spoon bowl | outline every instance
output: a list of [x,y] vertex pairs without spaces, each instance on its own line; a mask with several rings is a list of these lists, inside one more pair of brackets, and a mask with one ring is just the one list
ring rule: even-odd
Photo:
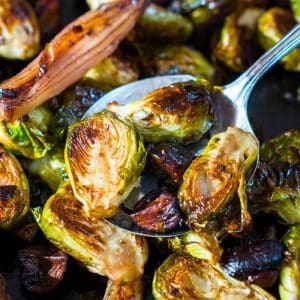
[[[247,110],[247,106],[250,95],[256,83],[272,66],[300,44],[300,24],[298,24],[282,39],[278,43],[255,62],[254,64],[232,83],[221,87],[215,87],[212,95],[215,124],[210,131],[212,135],[226,130],[228,126],[238,127],[253,134],[254,132],[248,119]],[[139,99],[156,89],[167,86],[177,82],[183,82],[197,79],[190,75],[171,75],[169,76],[158,76],[137,81],[120,87],[113,90],[102,97],[86,112],[83,118],[86,118],[107,108],[110,103],[114,101],[121,105],[127,104],[131,102]],[[133,208],[134,204],[150,191],[158,187],[156,178],[149,175],[141,176],[139,183],[132,192],[121,207],[116,215],[107,220],[117,226],[130,231],[136,234],[151,237],[171,237],[180,235],[190,230],[185,226],[168,232],[156,233],[147,231],[137,226],[132,220],[127,211]],[[199,154],[208,140],[204,140],[190,146],[195,154]],[[254,174],[258,161],[258,157],[254,166],[252,175]]]

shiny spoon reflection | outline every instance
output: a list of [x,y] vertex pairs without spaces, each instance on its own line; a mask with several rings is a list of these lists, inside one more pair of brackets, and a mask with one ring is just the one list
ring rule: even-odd
[[[212,135],[226,130],[228,126],[238,127],[254,134],[247,115],[247,106],[250,95],[255,85],[258,81],[273,65],[279,61],[291,51],[300,44],[300,24],[298,24],[282,39],[272,48],[257,60],[254,64],[232,83],[221,87],[214,87],[213,103],[215,124],[210,131]],[[111,101],[116,101],[121,105],[127,104],[131,102],[139,99],[156,89],[170,85],[176,82],[183,82],[197,79],[189,75],[171,75],[169,76],[160,76],[141,80],[125,85],[113,90],[102,97],[87,111],[83,118],[90,116],[106,108]],[[127,211],[133,208],[134,204],[150,191],[158,187],[156,178],[150,175],[146,175],[141,177],[139,184],[132,192],[128,198],[120,208],[116,215],[108,219],[111,223],[117,226],[130,231],[136,234],[152,237],[170,237],[180,235],[190,230],[184,226],[168,232],[156,233],[147,231],[137,226],[132,220]],[[192,146],[195,153],[199,153],[207,141],[202,141]],[[253,173],[255,170],[258,162],[258,158],[256,164]]]

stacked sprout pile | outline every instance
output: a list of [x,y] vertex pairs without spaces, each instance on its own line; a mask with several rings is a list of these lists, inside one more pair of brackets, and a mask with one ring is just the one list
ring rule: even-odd
[[[104,299],[145,299],[151,281],[153,298],[161,299],[300,299],[300,132],[291,130],[262,144],[259,150],[256,137],[240,129],[231,127],[215,136],[209,130],[214,127],[213,96],[214,86],[243,71],[265,50],[271,47],[300,20],[299,1],[240,0],[236,1],[162,0],[146,5],[141,1],[87,1],[91,10],[64,29],[49,42],[61,27],[58,13],[60,2],[56,0],[46,1],[5,0],[0,5],[0,55],[3,62],[1,80],[7,79],[23,66],[8,60],[27,60],[38,54],[42,44],[48,42],[41,53],[24,70],[0,84],[0,171],[0,229],[29,244],[18,252],[22,284],[31,295],[54,292],[63,280],[71,257],[89,271],[108,278]],[[107,109],[81,121],[87,109],[107,91],[140,78],[166,74],[190,74],[196,77],[195,81],[177,83],[155,90],[144,97],[126,105],[111,103]],[[131,218],[138,226],[150,232],[167,232],[186,225],[191,231],[174,238],[147,239],[114,226],[106,220],[117,212],[144,174],[150,174],[157,179],[158,187],[141,198],[130,211]],[[282,71],[300,71],[300,49],[296,48],[281,63]],[[0,299],[11,299],[6,290],[5,278],[0,276]],[[191,145],[203,140],[208,141],[200,154],[193,153]],[[251,167],[260,152],[258,169],[251,181],[247,182]],[[38,243],[41,238],[37,232],[42,232],[48,242]]]

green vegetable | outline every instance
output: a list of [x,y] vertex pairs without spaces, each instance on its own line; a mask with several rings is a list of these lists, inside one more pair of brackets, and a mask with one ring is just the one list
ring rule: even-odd
[[[296,23],[290,10],[285,9],[278,7],[273,7],[268,10],[259,18],[258,25],[258,35],[261,46],[266,50],[267,50],[276,44]],[[298,47],[289,53],[286,57],[282,59],[281,63],[286,70],[293,71],[300,71],[300,48]]]
[[8,0],[1,0],[0,19],[0,37],[1,41],[0,48],[0,56],[9,59],[13,59],[26,60],[31,58],[37,54],[40,48],[40,27],[36,16],[34,10],[28,2],[24,0],[16,0],[12,1]]
[[2,143],[4,147],[16,153],[32,159],[37,159],[42,157],[51,149],[52,145],[48,137],[47,133],[52,116],[50,112],[46,108],[42,107],[38,107],[38,108],[31,112],[30,114],[19,120],[11,122],[0,121],[0,143]]
[[101,90],[108,91],[119,86],[129,83],[138,79],[139,75],[138,71],[135,65],[132,61],[125,57],[123,57],[119,54],[114,54],[107,58],[106,58],[99,63],[85,74],[82,81],[86,81],[90,83],[94,86],[101,88]]
[[56,191],[60,183],[67,177],[65,169],[64,154],[62,149],[56,149],[49,152],[42,158],[34,160],[27,162],[26,169],[33,175],[39,176],[53,191]]
[[145,11],[138,21],[136,26],[132,32],[129,35],[128,39],[134,42],[151,43],[149,44],[155,43],[159,45],[159,46],[163,44],[165,45],[182,43],[188,40],[192,33],[193,26],[188,19],[178,14],[172,12],[158,5],[154,4],[150,4]]
[[290,256],[287,260],[283,262],[280,272],[279,290],[280,298],[282,300],[300,300],[300,225],[292,226],[286,233],[283,237],[283,241],[289,252]]
[[106,291],[103,300],[116,300],[120,299],[125,300],[143,300],[143,283],[141,279],[130,283],[126,283],[120,284],[119,283],[108,280]]
[[119,114],[130,118],[142,135],[146,142],[178,141],[185,144],[198,141],[209,129],[212,125],[213,121],[213,115],[211,101],[211,86],[206,80],[198,80],[181,83],[176,83],[170,86],[157,89],[150,93],[141,99],[130,103],[126,105],[120,106],[114,103],[110,105],[109,109]]
[[256,139],[249,133],[237,128],[229,127],[226,131],[213,136],[201,154],[196,158],[185,172],[182,184],[178,193],[179,203],[182,210],[185,213],[190,224],[206,222],[210,217],[219,213],[234,197],[237,192],[240,201],[241,211],[241,222],[242,226],[249,225],[251,219],[247,209],[247,197],[245,191],[246,186],[245,173],[255,161],[258,153],[258,147]]
[[236,11],[226,17],[224,25],[221,30],[220,38],[213,52],[213,55],[226,66],[234,71],[239,72],[243,71],[253,63],[257,57],[257,51],[255,43],[254,34],[258,18],[263,12],[263,10],[259,8],[246,8],[241,13]]
[[183,235],[172,238],[167,239],[167,245],[169,249],[177,253],[182,254],[188,254],[196,258],[206,260],[213,264],[217,263],[220,258],[222,253],[222,249],[220,246],[218,241],[213,234],[204,230],[198,230],[197,232],[191,231]]
[[300,22],[300,4],[299,0],[290,0],[291,4],[291,7],[293,11],[294,17],[297,22]]
[[17,225],[29,210],[29,188],[26,176],[19,162],[12,154],[0,147],[0,192],[0,228],[8,230]]
[[146,240],[129,232],[112,225],[107,221],[103,219],[92,219],[86,214],[82,204],[75,198],[70,184],[67,182],[60,186],[59,190],[47,201],[43,209],[35,209],[33,212],[36,219],[47,239],[57,247],[77,260],[90,271],[100,275],[107,276],[112,280],[122,283],[131,282],[138,279],[142,276],[144,265],[147,259],[148,251]]
[[192,257],[176,254],[172,254],[156,271],[154,277],[152,287],[152,292],[156,300],[171,300],[175,299],[188,300],[192,299],[197,300],[205,300],[216,299],[229,300],[236,299],[275,300],[275,298],[264,290],[257,286],[248,284],[237,280],[227,275],[219,266],[210,264],[204,260],[193,259]]
[[76,196],[83,204],[86,210],[92,215],[99,217],[107,217],[115,214],[119,206],[127,197],[137,183],[140,175],[144,168],[146,157],[146,153],[141,136],[135,129],[133,125],[129,120],[125,119],[110,111],[105,110],[95,115],[72,125],[69,129],[65,150],[66,169]]
[[300,155],[300,132],[295,130],[291,130],[266,142],[262,145],[260,153],[261,159],[254,179],[248,190],[249,197],[252,202],[253,212],[262,210],[266,213],[278,216],[278,221],[291,225],[296,223],[300,223],[300,175],[299,171]]
[[202,77],[207,79],[211,79],[213,75],[214,71],[213,67],[208,61],[200,52],[185,46],[168,46],[157,50],[154,57],[150,63],[154,73],[157,75],[167,75],[184,74],[188,74],[192,75],[196,77]]

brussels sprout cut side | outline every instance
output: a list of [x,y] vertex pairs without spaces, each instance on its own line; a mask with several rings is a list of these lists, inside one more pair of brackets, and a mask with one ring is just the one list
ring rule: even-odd
[[140,100],[132,102],[122,106],[112,103],[109,107],[109,109],[123,116],[130,118],[142,135],[146,142],[157,142],[174,141],[186,144],[198,141],[210,128],[213,123],[213,111],[211,101],[211,85],[205,80],[197,80],[188,82],[176,83],[169,86],[157,89],[150,93]]
[[46,203],[41,214],[39,210],[34,211],[35,217],[48,240],[61,250],[75,258],[91,272],[109,277],[111,280],[119,282],[131,282],[138,279],[142,276],[145,262],[148,256],[148,249],[146,240],[129,232],[114,226],[104,219],[93,219],[87,216],[82,204],[76,199],[69,183],[64,183],[59,189]]
[[108,111],[103,111],[93,116],[73,125],[69,129],[65,150],[66,169],[75,195],[81,202],[89,213],[99,218],[111,216],[115,214],[119,206],[127,197],[137,183],[146,161],[146,153],[141,136],[135,129],[133,124],[128,120]]
[[180,207],[186,215],[190,224],[206,222],[209,217],[220,212],[223,207],[231,201],[237,192],[239,197],[242,214],[241,219],[241,223],[245,225],[250,222],[250,215],[247,210],[247,198],[245,192],[245,174],[257,157],[258,151],[258,145],[256,139],[250,134],[238,128],[229,127],[226,132],[215,135],[209,142],[201,154],[196,158],[185,172],[182,185],[179,190],[178,195]]
[[276,300],[273,296],[257,286],[248,284],[237,280],[225,274],[220,267],[210,264],[206,261],[202,260],[194,259],[188,256],[173,254],[157,269],[153,281],[152,291],[156,300],[171,300],[175,299],[188,300],[192,299],[199,300],[221,299],[224,300],[240,299],[267,300]]
[[28,184],[27,179],[22,168],[20,164],[14,156],[0,147],[0,216],[0,228],[5,229],[10,229],[20,221],[25,215],[29,209],[29,188]]

